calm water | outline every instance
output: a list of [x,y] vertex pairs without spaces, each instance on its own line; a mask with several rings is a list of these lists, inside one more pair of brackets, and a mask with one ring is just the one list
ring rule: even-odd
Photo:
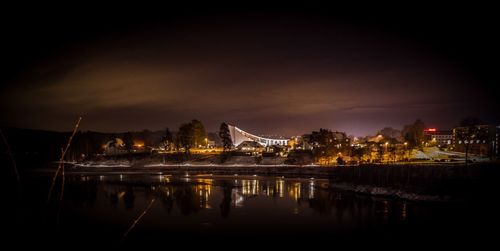
[[[190,245],[201,245],[202,240],[232,240],[275,241],[286,240],[288,244],[296,242],[309,242],[320,243],[324,241],[341,243],[418,242],[456,242],[457,238],[467,237],[475,241],[485,241],[479,233],[479,228],[486,221],[468,206],[438,203],[418,203],[366,196],[328,189],[329,181],[318,179],[303,179],[275,177],[239,176],[185,176],[120,174],[114,175],[67,175],[65,193],[58,217],[58,203],[44,204],[50,181],[50,176],[33,176],[24,191],[23,199],[16,214],[17,236],[24,240],[35,240],[41,244],[51,245],[57,239],[66,241],[72,244],[91,245],[99,243],[107,245],[150,244],[187,238],[191,240]],[[149,209],[125,238],[121,240],[125,232],[150,204]],[[56,196],[61,191],[55,190]]]

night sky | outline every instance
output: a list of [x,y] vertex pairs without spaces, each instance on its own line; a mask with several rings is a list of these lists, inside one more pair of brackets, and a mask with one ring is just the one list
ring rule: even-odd
[[224,120],[256,134],[276,134],[291,135],[302,134],[321,127],[344,131],[354,135],[372,134],[386,126],[400,128],[420,117],[428,126],[449,129],[466,116],[475,116],[492,123],[500,123],[498,104],[499,96],[494,87],[498,82],[498,16],[491,7],[455,6],[426,7],[404,6],[397,10],[382,7],[365,9],[328,6],[313,8],[278,8],[242,10],[167,7],[157,8],[72,8],[64,11],[17,8],[4,10],[1,16],[3,72],[1,76],[1,125],[63,131],[70,130],[79,115],[83,116],[81,129],[110,132],[147,129],[158,130],[167,127],[176,130],[181,123],[196,118],[204,123],[208,131],[216,131]]

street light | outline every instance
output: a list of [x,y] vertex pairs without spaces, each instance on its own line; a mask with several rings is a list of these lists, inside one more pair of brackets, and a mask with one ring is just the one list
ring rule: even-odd
[[405,150],[405,154],[407,151],[407,147],[408,143],[406,142],[404,142]]
[[[389,143],[387,142],[385,142],[385,154],[388,155],[387,152],[387,148]],[[387,157],[387,159],[388,159],[388,158]],[[387,161],[388,163],[388,160]]]
[[206,148],[208,148],[208,138],[205,138]]

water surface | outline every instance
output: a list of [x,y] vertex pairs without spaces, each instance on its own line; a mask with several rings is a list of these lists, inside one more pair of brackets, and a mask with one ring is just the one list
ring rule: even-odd
[[[159,175],[116,174],[112,175],[67,175],[63,201],[59,203],[57,199],[61,189],[55,189],[53,202],[46,206],[45,201],[50,181],[50,176],[33,176],[24,191],[23,200],[17,213],[17,225],[24,239],[39,239],[40,243],[49,244],[57,238],[69,243],[118,245],[152,243],[160,241],[173,241],[186,238],[192,240],[191,244],[200,244],[197,240],[227,240],[242,239],[257,242],[263,241],[322,242],[352,243],[375,242],[392,242],[439,241],[443,243],[465,236],[472,236],[465,232],[480,224],[467,206],[443,203],[420,203],[361,195],[329,189],[329,181],[320,179],[248,176],[183,175],[179,176]],[[145,212],[143,216],[124,238],[125,233],[139,216]]]

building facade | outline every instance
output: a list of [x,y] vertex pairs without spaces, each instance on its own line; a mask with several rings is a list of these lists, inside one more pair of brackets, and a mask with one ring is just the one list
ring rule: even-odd
[[228,124],[228,128],[230,133],[231,139],[233,146],[237,147],[237,146],[246,141],[252,141],[256,142],[265,147],[275,145],[279,145],[284,146],[288,145],[290,139],[286,138],[271,138],[261,137],[247,132],[233,125]]
[[452,145],[453,143],[453,131],[448,131],[438,130],[435,128],[428,128],[424,130],[424,134],[426,138],[427,141],[436,145],[439,147],[448,147]]
[[469,148],[469,153],[491,158],[498,157],[498,136],[499,126],[485,125],[476,125],[475,128],[476,133],[475,137],[471,137],[469,140],[461,138],[459,135],[469,128],[465,127],[457,127],[453,129],[453,151],[465,152],[467,144]]

